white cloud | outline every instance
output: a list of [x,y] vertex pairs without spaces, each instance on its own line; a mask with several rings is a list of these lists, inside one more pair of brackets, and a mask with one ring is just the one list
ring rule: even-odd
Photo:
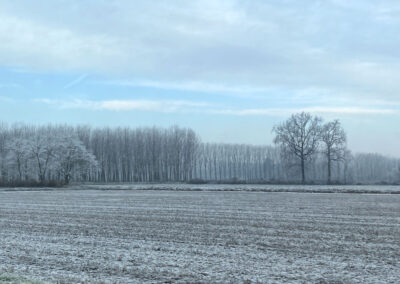
[[84,69],[97,69],[104,71],[106,69],[100,58],[105,60],[116,59],[122,56],[119,40],[109,35],[99,34],[85,34],[74,31],[67,28],[57,28],[50,25],[45,25],[26,19],[7,15],[0,12],[0,64],[25,68],[34,70],[38,69],[54,71],[64,71]]
[[[397,79],[400,73],[399,50],[400,39],[397,35],[400,23],[394,19],[400,5],[395,1],[373,3],[362,1],[290,1],[246,1],[232,0],[156,1],[84,1],[64,2],[40,0],[36,1],[1,1],[0,6],[0,64],[19,68],[101,74],[113,78],[127,78],[126,82],[134,82],[138,77],[144,79],[141,84],[162,88],[233,93],[242,92],[255,92],[273,87],[296,89],[319,88],[358,94],[372,99],[397,98],[400,91],[400,84]],[[377,21],[382,15],[392,21]]]
[[394,114],[398,114],[399,112],[398,110],[392,109],[370,108],[356,107],[311,107],[302,109],[304,111],[314,113],[325,114],[323,113],[344,114],[363,115],[376,114],[385,115]]
[[332,107],[312,107],[308,108],[275,108],[253,109],[228,109],[212,110],[213,113],[230,115],[245,116],[279,116],[277,117],[292,115],[290,114],[301,112],[308,112],[319,115],[330,114],[342,115],[346,114],[353,115],[387,115],[398,114],[398,110],[388,109],[382,109],[360,108],[333,107]]
[[251,97],[255,93],[261,93],[266,92],[271,90],[271,88],[249,86],[243,85],[228,85],[215,83],[211,83],[198,81],[182,81],[184,82],[164,81],[138,80],[134,81],[120,81],[111,81],[97,82],[98,84],[115,85],[120,86],[143,87],[148,87],[160,89],[172,90],[189,91],[211,93],[222,93],[235,94],[237,95],[242,94],[247,97]]
[[[399,102],[400,86],[400,57],[398,32],[400,23],[394,19],[400,5],[393,1],[386,1],[378,4],[364,1],[254,1],[225,0],[221,1],[205,0],[181,1],[81,1],[65,2],[39,0],[35,1],[1,1],[0,6],[0,65],[6,65],[19,70],[40,70],[100,75],[109,84],[229,95],[248,98],[270,98],[276,105],[298,109],[302,106],[331,106],[324,112],[359,113],[373,113],[386,112],[374,107],[374,102],[384,105]],[[265,115],[275,110],[253,110],[244,103],[243,110],[231,112]],[[83,81],[83,76],[65,85],[65,90]],[[229,113],[229,106],[216,111]],[[338,105],[352,106],[348,108],[333,107]],[[391,21],[381,21],[382,15]]]
[[338,114],[361,115],[392,115],[400,113],[396,109],[380,108],[346,107],[332,107],[318,106],[302,108],[255,108],[251,109],[243,108],[230,109],[220,105],[213,105],[203,102],[199,102],[175,100],[105,100],[101,101],[83,100],[76,99],[70,100],[37,99],[36,102],[44,103],[66,109],[81,109],[96,110],[119,111],[145,111],[169,113],[184,112],[191,112],[241,116],[284,116],[303,111],[321,115],[322,114]]
[[101,101],[85,100],[76,99],[68,100],[56,100],[43,98],[45,99],[36,99],[35,102],[43,103],[64,109],[78,109],[97,110],[120,111],[148,111],[170,113],[189,111],[193,111],[193,109],[207,107],[207,103],[200,102],[165,100],[105,100]]
[[169,101],[159,100],[161,101],[151,100],[110,100],[108,101],[103,101],[96,105],[96,109],[119,111],[140,110],[145,111],[168,112],[179,112],[199,107],[203,107],[207,105],[206,103],[196,103],[188,101]]

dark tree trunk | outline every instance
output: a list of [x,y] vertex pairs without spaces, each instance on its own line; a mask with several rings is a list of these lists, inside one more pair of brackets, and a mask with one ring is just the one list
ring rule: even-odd
[[303,156],[301,159],[301,163],[302,179],[302,183],[305,184],[305,162]]
[[70,180],[70,175],[68,174],[64,176],[64,181],[65,185],[68,185]]
[[328,155],[328,177],[327,184],[331,184],[331,158],[329,153]]

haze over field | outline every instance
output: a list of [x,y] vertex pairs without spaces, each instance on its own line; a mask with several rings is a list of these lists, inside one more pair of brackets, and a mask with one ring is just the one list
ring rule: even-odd
[[272,127],[293,113],[303,111],[322,116],[327,120],[339,118],[348,134],[348,147],[355,152],[375,152],[400,157],[400,84],[398,79],[400,71],[399,49],[400,5],[399,1],[344,1],[340,0],[314,1],[118,1],[13,1],[1,0],[0,6],[0,120],[9,122],[60,123],[121,126],[169,126],[174,124],[192,128],[207,142],[224,142],[258,144],[272,144],[273,136]]

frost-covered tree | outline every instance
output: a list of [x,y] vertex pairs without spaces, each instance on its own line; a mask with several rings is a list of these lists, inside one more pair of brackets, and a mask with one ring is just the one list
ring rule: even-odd
[[9,140],[7,145],[8,155],[8,163],[10,167],[14,167],[16,168],[19,180],[23,180],[23,176],[26,175],[28,163],[30,159],[30,142],[27,138],[16,137]]
[[323,143],[323,147],[322,151],[326,158],[327,162],[327,173],[328,175],[327,180],[328,185],[331,183],[332,161],[338,162],[343,160],[345,156],[346,146],[346,134],[338,120],[334,120],[334,121],[326,123],[322,126],[321,136],[321,140]]
[[54,136],[47,132],[42,131],[35,134],[29,142],[28,148],[31,156],[34,160],[37,166],[37,169],[39,182],[43,183],[46,178],[46,174],[50,167],[52,161],[54,157],[54,153],[57,146],[56,140]]
[[90,152],[87,149],[83,143],[78,137],[70,136],[66,136],[64,137],[59,137],[57,145],[53,153],[54,159],[54,167],[63,178],[65,184],[69,184],[73,171],[81,170],[86,168],[97,167],[97,162],[95,156]]
[[[317,182],[326,181],[326,153],[316,151],[317,137],[320,120],[305,114],[298,114],[275,128],[280,133],[276,140],[278,147],[263,145],[258,146],[241,144],[202,143],[193,130],[176,126],[169,128],[92,128],[88,126],[76,126],[61,125],[36,126],[20,124],[8,125],[0,123],[0,185],[18,184],[29,184],[34,179],[42,183],[53,181],[67,183],[71,180],[101,182],[151,182],[205,180],[221,182],[292,182],[302,170],[307,169],[307,179]],[[331,171],[332,178],[345,183],[400,183],[399,169],[400,160],[375,154],[353,154],[346,150],[342,163],[333,163]],[[301,149],[303,148],[304,168],[301,164]],[[288,164],[297,166],[289,168]]]
[[351,166],[351,164],[354,159],[354,158],[350,150],[346,149],[343,154],[344,154],[343,157],[343,181],[345,184],[350,183],[354,181],[354,175],[353,170],[354,170]]
[[321,123],[322,119],[318,117],[313,117],[310,113],[301,112],[303,113],[293,114],[289,119],[273,128],[273,131],[276,135],[274,139],[274,143],[280,146],[283,153],[292,155],[298,160],[301,170],[302,183],[305,183],[306,178],[305,171],[306,162],[317,152],[320,138],[321,128]]
[[3,182],[7,180],[7,168],[8,170],[7,161],[7,142],[9,138],[9,129],[7,124],[2,122],[0,122],[0,180]]

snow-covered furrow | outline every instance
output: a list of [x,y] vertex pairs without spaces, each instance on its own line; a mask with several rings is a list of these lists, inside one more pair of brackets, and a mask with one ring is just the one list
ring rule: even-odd
[[400,275],[400,195],[375,195],[272,193],[207,191],[197,192],[155,191],[97,191],[87,190],[77,191],[59,190],[47,192],[0,192],[0,271],[17,273],[25,276],[64,283],[79,282],[131,283],[200,282],[242,282],[246,280],[265,283],[288,282],[303,282],[398,283]]

